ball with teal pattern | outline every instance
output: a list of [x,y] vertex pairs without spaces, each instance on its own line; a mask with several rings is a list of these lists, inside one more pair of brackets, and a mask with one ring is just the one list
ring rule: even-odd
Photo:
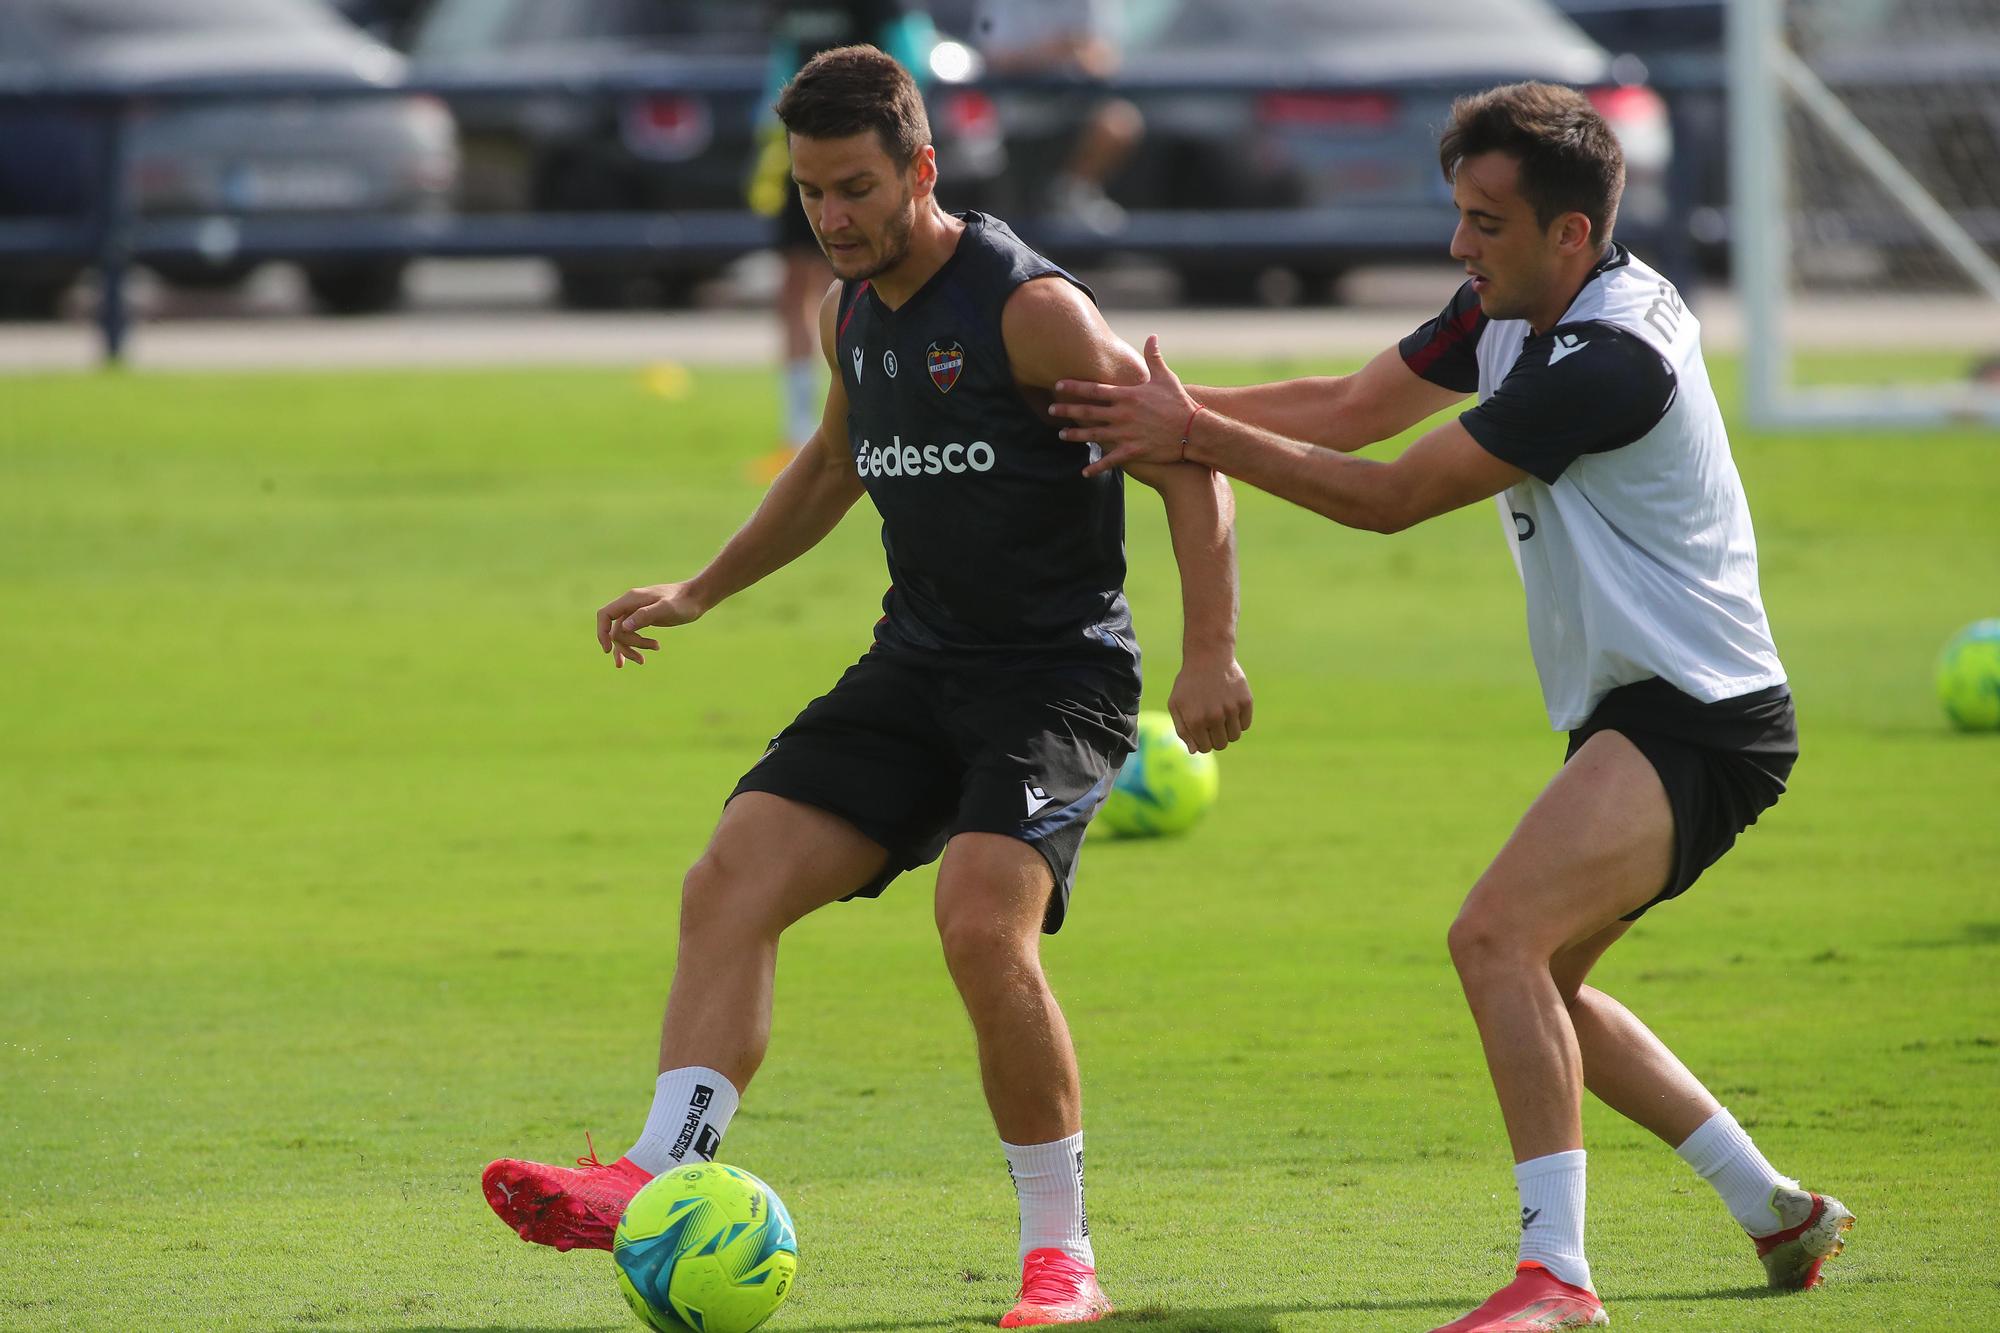
[[639,1320],[661,1333],[750,1333],[774,1313],[791,1289],[797,1264],[796,1234],[788,1211],[767,1184],[744,1170],[716,1163],[700,1163],[670,1170],[651,1181],[631,1200],[616,1229],[613,1252],[620,1289]]
[[1937,691],[1944,709],[1954,726],[1965,731],[2000,731],[2000,618],[1988,618],[1965,627],[1948,642],[1940,656],[1937,673]]
[[1137,716],[1137,750],[1126,758],[1109,795],[1096,815],[1096,824],[1117,837],[1137,837],[1179,833],[1195,825],[1215,803],[1219,790],[1219,770],[1213,753],[1191,753],[1179,737],[1168,713],[1146,710]]

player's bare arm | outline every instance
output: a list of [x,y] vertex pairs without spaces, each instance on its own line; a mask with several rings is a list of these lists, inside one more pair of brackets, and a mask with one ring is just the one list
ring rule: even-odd
[[[645,629],[674,627],[691,623],[717,604],[787,564],[821,542],[864,492],[853,466],[847,432],[847,396],[838,373],[832,376],[819,426],[811,440],[775,480],[753,514],[700,573],[688,580],[634,588],[597,610],[597,640],[616,665],[643,663],[643,651],[658,650],[658,640],[643,635]],[[838,283],[831,286],[819,312],[822,349],[833,347]]]
[[[1399,434],[1463,398],[1464,394],[1438,385],[1413,372],[1393,347],[1379,354],[1356,373],[1344,376],[1323,376],[1241,386],[1186,386],[1191,397],[1211,410],[1284,437],[1348,453]],[[1059,397],[1091,386],[1058,386]]]
[[1077,384],[1080,397],[1129,409],[1061,432],[1066,440],[1094,439],[1108,448],[1103,458],[1086,468],[1087,474],[1134,462],[1195,461],[1353,528],[1389,533],[1489,497],[1525,479],[1527,473],[1487,452],[1456,419],[1427,432],[1397,459],[1385,462],[1354,457],[1231,419],[1197,402],[1163,359],[1156,338],[1149,338],[1145,349],[1149,379],[1141,385]]
[[[1250,726],[1253,708],[1250,689],[1234,654],[1238,604],[1234,541],[1234,500],[1226,480],[1207,468],[1140,462],[1129,474],[1161,493],[1180,575],[1184,615],[1182,668],[1170,696],[1169,709],[1181,737],[1196,752],[1225,748]],[[1003,314],[1003,332],[1012,369],[1023,391],[1038,408],[1046,405],[1058,380],[1083,379],[1135,383],[1144,372],[1138,355],[1109,329],[1095,305],[1071,283],[1057,277],[1027,282],[1014,293]]]
[[1090,428],[1089,438],[1105,443],[1136,436],[1177,442],[1195,406],[1283,437],[1342,452],[1352,452],[1399,434],[1465,397],[1462,392],[1438,385],[1411,370],[1396,348],[1385,349],[1353,375],[1316,377],[1245,386],[1183,386],[1188,402],[1165,395],[1112,392],[1130,386],[1067,380],[1056,385],[1058,400],[1051,414]]

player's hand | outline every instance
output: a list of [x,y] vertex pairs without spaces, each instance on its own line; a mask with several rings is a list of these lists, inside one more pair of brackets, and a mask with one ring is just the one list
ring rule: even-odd
[[600,608],[596,614],[596,633],[601,650],[613,656],[614,667],[621,667],[628,660],[635,664],[644,664],[643,650],[659,650],[658,640],[643,636],[641,631],[653,627],[671,627],[687,624],[699,618],[707,608],[691,593],[689,583],[669,583],[633,589]]
[[1162,356],[1157,336],[1148,336],[1144,350],[1148,380],[1134,387],[1060,379],[1054,387],[1057,399],[1048,409],[1052,415],[1078,424],[1059,431],[1065,441],[1098,443],[1105,451],[1100,459],[1083,469],[1086,477],[1132,463],[1176,463],[1184,461],[1183,439],[1197,405]]
[[1185,661],[1169,697],[1169,713],[1182,740],[1196,753],[1221,750],[1238,739],[1252,726],[1253,695],[1245,675],[1233,656],[1225,654],[1212,661]]

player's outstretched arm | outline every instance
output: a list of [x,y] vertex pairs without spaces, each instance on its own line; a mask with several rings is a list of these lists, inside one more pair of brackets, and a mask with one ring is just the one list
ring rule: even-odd
[[1120,406],[1115,420],[1064,429],[1064,439],[1094,439],[1108,448],[1103,458],[1085,469],[1087,474],[1136,462],[1196,461],[1353,528],[1392,533],[1434,516],[1490,496],[1525,479],[1528,473],[1486,451],[1457,419],[1428,431],[1396,460],[1380,463],[1288,438],[1224,416],[1195,402],[1161,355],[1157,338],[1148,338],[1145,353],[1149,380],[1139,386],[1098,383],[1085,386],[1096,399]]
[[1129,385],[1066,379],[1058,384],[1052,414],[1087,430],[1085,434],[1066,434],[1065,438],[1090,439],[1107,444],[1143,436],[1177,445],[1190,413],[1198,407],[1278,436],[1348,453],[1394,436],[1467,396],[1462,392],[1433,383],[1410,369],[1397,348],[1383,351],[1354,375],[1303,379],[1237,387],[1181,386],[1187,400],[1158,394],[1123,392]]
[[[614,665],[643,662],[643,651],[659,649],[658,641],[644,635],[644,630],[688,624],[722,601],[786,565],[822,541],[864,492],[852,462],[846,423],[848,406],[844,386],[829,352],[827,359],[833,373],[819,428],[771,486],[748,521],[729,540],[702,571],[687,581],[635,588],[602,607],[597,614],[597,636],[602,650],[613,655]],[[835,345],[833,322],[838,300],[836,283],[823,303],[820,318],[823,349]]]
[[[1169,710],[1183,740],[1197,752],[1220,749],[1240,737],[1251,723],[1253,703],[1250,687],[1234,656],[1238,602],[1234,539],[1234,500],[1227,481],[1206,467],[1171,465],[1139,466],[1131,475],[1161,492],[1180,576],[1183,608],[1183,664],[1169,698]],[[1138,355],[1108,328],[1094,304],[1069,282],[1052,277],[1024,284],[1011,298],[1003,315],[1003,331],[1014,376],[1032,401],[1046,406],[1049,390],[1059,379],[1083,377],[1132,383],[1145,373]]]
[[1397,348],[1389,348],[1351,375],[1315,377],[1244,386],[1187,386],[1191,398],[1212,410],[1278,435],[1348,453],[1395,436],[1463,398],[1464,394],[1426,380],[1411,370]]

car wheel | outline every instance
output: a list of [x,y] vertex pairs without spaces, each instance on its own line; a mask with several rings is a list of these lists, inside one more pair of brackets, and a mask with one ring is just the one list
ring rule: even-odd
[[1262,267],[1216,267],[1183,268],[1180,273],[1183,302],[1190,305],[1208,307],[1245,306],[1256,307],[1266,304],[1261,287]]
[[71,276],[40,278],[0,278],[0,321],[45,321],[60,317],[62,302],[73,280]]
[[653,274],[654,303],[662,308],[682,309],[694,305],[697,286],[713,275],[705,272],[686,270],[662,270]]
[[610,311],[631,309],[645,301],[644,276],[632,270],[609,269],[602,267],[557,264],[556,269],[559,301],[566,309],[584,311]]
[[240,286],[251,276],[257,266],[255,262],[239,262],[217,265],[195,260],[149,262],[148,266],[164,281],[176,287],[201,291],[228,291]]
[[403,297],[404,261],[359,262],[307,266],[304,271],[307,284],[316,305],[323,313],[342,316],[380,313],[399,306]]
[[[529,199],[535,212],[574,213],[641,210],[645,205],[629,181],[590,161],[556,157],[539,165]],[[555,263],[559,301],[565,308],[582,311],[618,311],[653,305],[657,288],[652,273],[641,260],[601,258]]]
[[1321,264],[1295,269],[1299,284],[1298,298],[1301,304],[1327,306],[1342,304],[1338,286],[1347,271],[1344,267]]

